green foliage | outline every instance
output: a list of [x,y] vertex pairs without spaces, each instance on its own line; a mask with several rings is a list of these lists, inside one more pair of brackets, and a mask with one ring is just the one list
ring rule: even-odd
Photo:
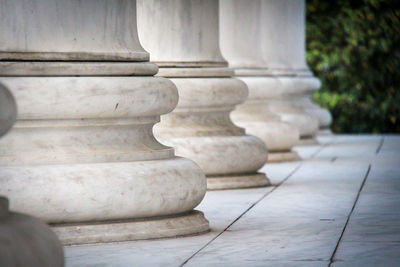
[[400,0],[338,0],[334,1],[310,0],[307,3],[307,60],[316,75],[321,79],[322,87],[320,91],[314,95],[314,100],[331,111],[334,118],[332,128],[334,132],[346,132],[357,133],[366,132],[381,133],[400,132],[400,6]]

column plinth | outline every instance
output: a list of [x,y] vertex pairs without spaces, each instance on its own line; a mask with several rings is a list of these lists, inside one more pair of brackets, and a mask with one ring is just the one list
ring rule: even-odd
[[[30,15],[31,10],[16,0],[1,8],[10,9],[10,25],[1,25],[0,43],[6,43],[5,48],[0,47],[0,80],[15,96],[19,111],[15,127],[0,142],[0,194],[6,195],[11,201],[12,209],[39,217],[51,225],[64,244],[93,243],[167,237],[200,233],[208,230],[208,222],[201,212],[193,210],[203,198],[206,190],[206,182],[203,171],[193,161],[175,156],[174,150],[159,143],[152,133],[152,126],[159,121],[161,115],[169,112],[177,105],[178,97],[175,85],[167,79],[153,76],[157,71],[157,65],[148,62],[149,56],[141,47],[137,37],[135,1],[131,0],[84,2],[73,0],[58,1],[57,5],[50,0],[41,1],[46,12],[42,14],[40,8],[32,8],[34,14]],[[13,25],[20,25],[27,35],[24,45],[20,44],[21,40],[10,31]],[[54,14],[64,19],[60,21]],[[18,16],[11,17],[16,11]]]
[[[227,63],[219,52],[218,37],[218,1],[179,1],[174,0],[164,1],[138,1],[138,26],[140,39],[143,45],[151,53],[151,60],[159,66],[160,70],[158,75],[168,77],[177,86],[179,94],[179,101],[175,110],[171,113],[161,117],[161,123],[156,125],[155,134],[162,143],[175,147],[177,155],[192,159],[202,168],[206,175],[208,189],[225,189],[264,186],[269,185],[269,181],[264,174],[256,172],[265,164],[267,157],[267,150],[263,142],[257,137],[246,135],[244,130],[233,124],[229,116],[236,105],[245,101],[249,90],[242,81],[232,78],[234,74],[232,70],[227,67]],[[153,34],[147,34],[149,28]]]

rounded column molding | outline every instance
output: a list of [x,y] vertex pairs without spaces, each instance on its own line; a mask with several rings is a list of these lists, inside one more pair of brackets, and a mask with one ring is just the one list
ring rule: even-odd
[[280,81],[269,72],[267,63],[263,58],[261,31],[262,16],[261,11],[261,0],[250,1],[240,0],[224,0],[220,2],[220,40],[221,52],[235,72],[235,76],[246,84],[249,90],[249,96],[245,103],[239,105],[231,115],[232,120],[238,125],[246,129],[246,133],[257,136],[265,142],[269,151],[268,161],[281,161],[296,160],[300,159],[297,153],[291,150],[299,141],[299,132],[297,128],[283,121],[279,115],[271,110],[271,102],[274,98],[279,97],[278,88],[280,85]]
[[[263,142],[258,137],[246,135],[244,130],[233,123],[230,118],[230,114],[236,105],[245,101],[248,94],[248,90],[245,83],[231,77],[235,74],[227,67],[227,63],[220,53],[218,31],[218,0],[190,0],[186,1],[174,0],[138,0],[138,22],[139,36],[144,48],[150,52],[151,60],[159,66],[159,76],[168,77],[178,87],[179,99],[176,109],[171,113],[161,117],[161,123],[156,125],[155,134],[164,144],[175,147],[177,155],[192,159],[202,168],[206,175],[208,189],[223,189],[252,187],[269,185],[269,181],[265,174],[256,172],[265,164],[267,158],[267,150]],[[153,34],[147,34],[150,28]]]
[[262,31],[264,58],[268,63],[271,72],[281,81],[282,89],[282,95],[271,108],[276,112],[281,115],[282,119],[295,126],[300,130],[300,144],[317,144],[315,137],[320,129],[329,127],[331,120],[331,116],[328,111],[322,109],[311,101],[311,96],[320,86],[319,80],[315,78],[306,63],[305,52],[305,4],[304,0],[286,0],[280,1],[262,0],[262,6],[261,11],[263,15]]
[[[202,200],[206,191],[206,179],[200,167],[191,160],[175,156],[173,148],[162,145],[155,138],[152,132],[153,125],[159,121],[161,115],[172,111],[178,102],[177,87],[167,79],[153,76],[157,71],[157,65],[148,62],[150,56],[141,46],[138,40],[136,24],[136,0],[96,1],[61,0],[54,4],[52,0],[41,1],[42,9],[34,8],[18,0],[8,2],[2,9],[10,16],[0,28],[0,55],[3,60],[0,65],[0,82],[12,92],[18,105],[19,112],[15,126],[0,142],[0,194],[10,198],[12,209],[39,217],[49,223],[64,244],[94,243],[179,236],[204,232],[210,228],[202,213],[193,210]],[[28,35],[24,42],[18,36],[19,32],[12,33],[13,25],[20,25]],[[61,33],[49,29],[48,24],[60,29]]]

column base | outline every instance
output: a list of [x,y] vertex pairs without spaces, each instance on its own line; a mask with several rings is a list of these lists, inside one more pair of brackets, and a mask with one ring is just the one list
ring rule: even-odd
[[319,143],[315,137],[309,137],[305,138],[301,138],[298,144],[296,145],[299,146],[304,146],[315,145],[319,145]]
[[207,190],[216,190],[237,189],[248,188],[259,187],[263,187],[271,185],[270,181],[264,173],[256,173],[252,174],[233,176],[207,176]]
[[297,152],[292,151],[288,151],[278,152],[270,151],[268,155],[268,161],[266,162],[279,162],[294,161],[301,160],[301,158],[298,154]]
[[52,230],[57,234],[63,245],[71,245],[95,243],[117,242],[150,239],[173,237],[198,234],[209,231],[209,223],[202,212],[198,211],[193,211],[175,216],[167,216],[128,220],[79,223],[57,224],[52,225]]

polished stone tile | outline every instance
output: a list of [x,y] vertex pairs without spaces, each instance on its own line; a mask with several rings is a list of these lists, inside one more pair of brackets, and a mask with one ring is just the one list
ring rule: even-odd
[[335,137],[330,139],[326,139],[321,142],[321,146],[301,147],[296,147],[295,150],[299,152],[303,155],[305,159],[314,158],[318,159],[331,160],[333,161],[339,158],[346,159],[354,161],[370,161],[370,159],[376,156],[376,152],[382,140],[382,136],[360,135],[335,135]]
[[384,141],[382,146],[380,152],[397,152],[398,155],[400,150],[400,140],[399,135],[384,135]]
[[347,266],[400,266],[400,242],[342,242],[338,250],[334,259],[334,263],[330,266],[336,267]]
[[371,169],[359,198],[357,204],[344,233],[336,254],[334,258],[336,262],[331,266],[400,266],[400,163],[400,138],[396,138],[384,136],[382,147],[377,149],[375,157],[371,157]]
[[366,242],[377,242],[381,241],[390,242],[400,242],[400,213],[398,214],[385,214],[381,215],[375,214],[356,214],[352,216],[347,226],[342,239],[343,242],[353,241]]
[[399,152],[391,151],[381,151],[376,155],[378,156],[374,159],[373,163],[379,165],[383,167],[389,167],[400,166],[400,154]]
[[268,216],[268,218],[285,216],[296,217],[311,217],[321,219],[334,219],[334,218],[348,215],[355,200],[360,187],[368,168],[368,164],[362,163],[349,164],[342,161],[332,162],[317,162],[319,163],[310,162],[304,163],[291,178],[282,185],[267,198],[267,200],[259,203],[253,209],[254,216]]
[[[373,162],[371,170],[361,193],[354,211],[350,219],[340,244],[339,249],[343,246],[352,247],[346,242],[400,242],[400,191],[399,166],[393,165],[382,165],[382,163]],[[375,249],[372,244],[365,250],[367,251],[370,249]],[[364,253],[361,249],[356,253]]]
[[[333,266],[400,266],[400,223],[400,136],[384,136],[384,143],[377,154],[383,136],[357,135],[336,135],[332,138],[324,137],[320,141],[323,146],[295,147],[306,160],[297,162],[279,163],[269,163],[262,168],[274,184],[278,184],[291,174],[290,178],[278,187],[272,187],[241,190],[210,191],[197,209],[202,210],[210,221],[211,231],[203,235],[171,239],[139,241],[107,244],[66,247],[67,267],[74,266],[179,266],[201,249],[188,263],[187,266],[328,266],[330,258],[337,244],[368,168],[371,163],[371,170],[361,193],[338,248]],[[229,229],[217,237],[223,230],[237,219]]]
[[315,145],[311,146],[297,146],[292,149],[297,152],[302,159],[305,160],[309,159],[313,157],[320,152],[320,150],[324,148],[319,145]]
[[275,185],[279,183],[287,177],[297,169],[302,163],[303,162],[296,161],[294,162],[274,163],[268,163],[259,171],[266,173],[272,184]]
[[225,232],[189,261],[190,265],[197,266],[204,264],[208,266],[233,263],[240,265],[244,265],[252,260],[256,262],[277,261],[328,261],[334,251],[365,175],[369,165],[361,162],[357,166],[340,161],[334,163],[328,162],[319,162],[315,164],[311,162],[303,163],[300,169],[283,184],[255,206]]
[[183,262],[187,258],[191,256],[199,247],[199,245],[205,242],[205,238],[212,238],[214,234],[210,233],[204,236],[188,237],[178,239],[142,241],[115,243],[96,245],[88,245],[67,247],[65,250],[66,254],[66,266],[154,266],[177,266]]
[[372,166],[367,180],[363,189],[363,194],[369,193],[380,194],[396,194],[400,196],[400,164],[397,164],[391,161],[391,159],[386,159],[380,156],[379,159],[372,162]]
[[362,134],[339,134],[335,135],[335,142],[336,140],[339,144],[342,143],[346,143],[353,144],[369,142],[377,140],[379,140],[383,137],[385,137],[384,135],[380,135]]
[[184,266],[196,266],[209,267],[207,266],[214,267],[241,267],[245,266],[258,267],[287,267],[328,267],[329,263],[328,261],[301,261],[303,260],[297,261],[289,261],[287,260],[283,261],[277,260],[279,261],[269,260],[248,260],[246,261],[231,262],[233,261],[226,262],[202,262],[200,266],[196,263],[189,263]]
[[380,141],[379,139],[375,139],[370,142],[349,144],[350,143],[339,143],[332,145],[328,146],[318,153],[316,157],[322,159],[344,159],[354,161],[362,161],[369,162],[376,157],[376,151],[379,145]]
[[242,190],[234,190],[212,191],[207,192],[205,199],[196,209],[203,211],[210,222],[211,232],[203,235],[177,238],[173,239],[149,240],[105,244],[97,245],[86,245],[65,247],[67,267],[74,266],[174,266],[178,266],[216,236],[252,205],[273,188],[271,187]]
[[400,214],[400,196],[397,194],[373,193],[366,193],[360,195],[359,201],[355,209],[355,214],[395,214]]
[[317,136],[317,139],[321,146],[322,145],[329,144],[333,143],[336,139],[336,135],[325,135],[327,136],[322,135],[321,136]]
[[315,219],[299,219],[299,218],[268,220],[245,220],[244,218],[228,231],[223,234],[193,258],[190,262],[192,266],[209,265],[219,264],[233,262],[243,264],[250,261],[268,261],[275,260],[284,261],[288,260],[305,261],[310,261],[314,260],[321,261],[330,259],[333,250],[337,243],[345,222],[344,218],[340,220],[330,221],[323,221]]
[[210,224],[210,228],[216,231],[221,231],[224,229],[238,217],[248,208],[273,189],[273,187],[267,187],[263,188],[258,188],[242,190],[230,190],[212,191],[208,191],[204,199],[196,209],[203,211]]

